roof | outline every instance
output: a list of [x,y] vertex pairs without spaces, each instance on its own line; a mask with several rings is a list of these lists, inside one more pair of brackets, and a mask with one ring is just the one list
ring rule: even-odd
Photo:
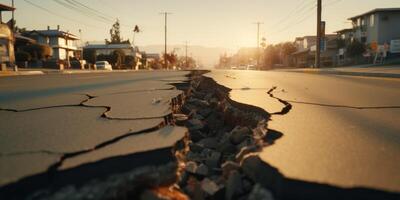
[[13,11],[16,9],[14,7],[8,6],[4,4],[0,4],[0,11]]
[[33,33],[37,33],[44,36],[49,36],[49,37],[53,36],[60,37],[67,37],[68,39],[79,40],[79,38],[73,34],[66,32],[58,30],[34,30],[27,33],[28,35],[32,35]]
[[[296,36],[295,41],[301,40],[310,39],[316,40],[317,36],[312,36],[308,35],[310,36],[297,37]],[[335,38],[338,36],[335,34],[325,34],[325,38],[326,37],[329,39]]]
[[342,29],[335,32],[336,33],[340,33],[353,32],[353,29],[352,28],[348,28],[346,29]]
[[352,20],[363,16],[368,15],[379,12],[400,12],[400,8],[378,8],[371,10],[365,13],[352,17],[348,18],[348,20]]
[[132,49],[133,47],[129,44],[123,43],[125,44],[91,44],[84,47],[84,48],[89,49],[128,49],[126,48]]
[[311,50],[308,49],[304,49],[304,50],[297,51],[291,54],[292,55],[294,56],[307,53]]
[[32,43],[36,43],[36,41],[35,40],[28,37],[25,37],[20,34],[16,33],[15,36],[16,40],[26,41],[27,42]]

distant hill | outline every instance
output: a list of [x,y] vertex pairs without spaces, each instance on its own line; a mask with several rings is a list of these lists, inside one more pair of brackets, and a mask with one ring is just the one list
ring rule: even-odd
[[[188,46],[188,56],[192,56],[193,57],[202,65],[206,68],[213,68],[216,63],[217,65],[219,58],[219,56],[225,53],[229,53],[232,51],[225,48],[215,47],[206,47],[204,46],[194,45],[192,46]],[[145,46],[139,46],[140,51],[145,51],[149,53],[160,53],[164,52],[164,45],[149,45]],[[180,57],[185,55],[185,46],[183,45],[169,45],[168,47],[169,51],[175,48],[177,53]]]

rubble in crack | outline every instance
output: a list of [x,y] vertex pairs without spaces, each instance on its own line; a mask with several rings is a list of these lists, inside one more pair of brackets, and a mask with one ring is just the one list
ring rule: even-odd
[[[233,101],[229,98],[229,89],[217,84],[215,81],[206,77],[198,76],[193,78],[190,88],[187,93],[187,98],[182,108],[183,113],[187,115],[187,120],[185,124],[189,131],[189,150],[184,158],[185,167],[182,173],[178,184],[182,191],[187,194],[190,198],[198,200],[205,199],[273,199],[274,192],[277,192],[272,184],[279,183],[283,176],[274,168],[262,162],[258,156],[251,154],[261,151],[264,146],[268,145],[266,138],[268,133],[266,121],[269,119],[270,115],[263,110],[253,106],[241,104]],[[253,174],[258,173],[259,177]]]

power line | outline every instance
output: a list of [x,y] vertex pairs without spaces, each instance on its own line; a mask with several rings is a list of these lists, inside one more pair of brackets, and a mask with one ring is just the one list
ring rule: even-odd
[[90,18],[96,20],[100,22],[106,23],[110,22],[109,21],[92,14],[92,13],[86,11],[73,5],[69,4],[62,0],[57,0],[53,1],[55,2],[63,7],[73,11]]
[[[290,29],[290,28],[300,24],[307,20],[310,16],[314,14],[314,10],[315,10],[317,6],[315,5],[308,10],[310,12],[306,13],[309,15],[303,15],[303,17],[299,20],[292,22],[294,23],[289,24],[283,28],[280,29],[272,33],[272,34],[281,33],[285,31]],[[305,12],[304,14],[306,14]]]
[[32,6],[33,6],[39,9],[47,12],[58,17],[62,18],[66,20],[72,21],[78,23],[82,23],[90,27],[100,29],[104,29],[100,27],[99,27],[89,24],[84,23],[80,20],[75,20],[77,19],[70,18],[66,16],[61,15],[58,13],[41,6],[32,2],[28,0],[24,0],[24,1]]
[[101,12],[86,5],[82,3],[75,0],[66,0],[66,1],[76,5],[80,5],[80,6],[92,11],[101,15],[103,15],[109,18],[112,18],[112,16],[110,16],[105,13]]
[[332,6],[336,4],[341,2],[343,0],[334,0],[330,2],[324,4],[324,7],[327,7]]
[[[94,17],[99,18],[104,21],[110,22],[114,22],[114,20],[113,19],[117,17],[113,17],[105,13],[91,7],[78,1],[74,0],[63,0],[66,2],[77,9],[81,10],[84,13],[80,13],[86,15],[87,12],[92,14]],[[131,28],[133,27],[124,23],[120,21],[120,25],[124,27]]]
[[307,4],[305,5],[304,5],[307,1],[308,0],[304,0],[299,4],[294,8],[294,9],[289,12],[289,14],[284,17],[280,20],[276,22],[273,26],[274,27],[275,27],[281,24],[289,19],[293,14],[297,12],[301,12]]

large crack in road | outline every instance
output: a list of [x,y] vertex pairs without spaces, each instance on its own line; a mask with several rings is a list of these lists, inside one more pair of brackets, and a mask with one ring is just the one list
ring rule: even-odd
[[[183,105],[189,117],[190,143],[190,150],[186,158],[186,173],[182,176],[179,184],[182,190],[193,199],[269,199],[273,196],[277,199],[398,199],[400,194],[366,188],[343,188],[326,184],[305,181],[288,178],[281,174],[278,169],[270,165],[258,157],[258,153],[264,148],[272,144],[285,134],[267,127],[268,123],[272,115],[287,115],[293,107],[291,102],[275,97],[273,93],[278,87],[274,87],[266,91],[268,95],[283,104],[281,111],[269,114],[263,110],[253,106],[232,101],[229,97],[230,89],[218,84],[210,78],[203,77],[193,83],[192,93],[189,97],[188,105]],[[248,116],[254,120],[249,120]]]
[[[192,72],[190,83],[179,83],[174,86],[184,91],[185,95],[171,99],[171,114],[164,117],[164,123],[148,129],[129,133],[104,141],[89,149],[70,153],[64,153],[59,162],[51,166],[46,173],[36,175],[20,181],[14,187],[5,188],[15,192],[23,188],[35,186],[28,191],[40,190],[33,194],[23,194],[33,199],[84,199],[88,198],[101,199],[149,199],[153,198],[192,199],[280,199],[399,199],[399,194],[365,188],[351,188],[347,189],[319,183],[315,183],[292,179],[283,176],[278,169],[270,165],[259,158],[258,153],[285,134],[268,128],[268,122],[272,115],[287,115],[292,108],[291,102],[275,97],[273,93],[278,87],[271,88],[266,94],[280,102],[285,106],[280,111],[271,114],[260,108],[233,101],[229,98],[230,89],[216,83],[213,79],[202,76],[203,72]],[[60,169],[64,162],[82,155],[98,151],[138,135],[148,134],[170,125],[174,126],[183,124],[189,129],[189,134],[177,142],[170,148],[166,148],[114,157],[68,169]],[[44,190],[36,184],[43,179],[49,179],[60,180]],[[109,117],[105,114],[110,111],[111,107],[99,106],[107,109],[101,117],[110,120],[124,120]],[[85,103],[96,97],[86,94],[88,98],[76,106],[82,106],[86,107]],[[65,185],[76,184],[78,180],[80,187],[71,187]],[[91,174],[96,169],[99,173]],[[176,161],[171,163],[171,157]],[[134,164],[141,163],[139,167]]]

